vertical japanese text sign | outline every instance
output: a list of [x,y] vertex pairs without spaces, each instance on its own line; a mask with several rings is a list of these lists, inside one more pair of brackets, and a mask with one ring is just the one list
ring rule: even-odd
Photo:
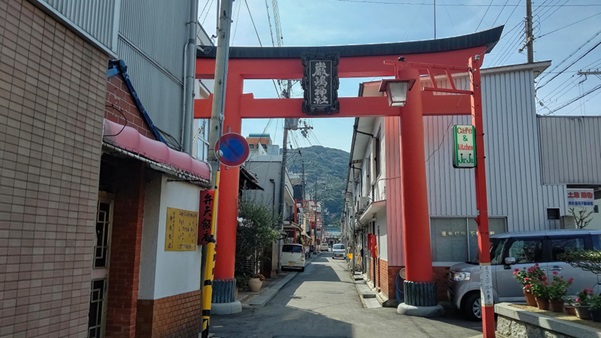
[[321,53],[317,54],[303,54],[302,59],[304,74],[301,85],[304,91],[304,100],[302,106],[303,112],[309,115],[317,115],[338,113],[340,109],[337,92],[339,85],[339,81],[337,68],[339,61],[339,55],[336,53]]
[[210,234],[212,215],[213,217],[214,190],[205,190],[200,193],[199,219],[198,228],[199,228],[198,235],[198,245],[205,245],[211,242],[211,232]]

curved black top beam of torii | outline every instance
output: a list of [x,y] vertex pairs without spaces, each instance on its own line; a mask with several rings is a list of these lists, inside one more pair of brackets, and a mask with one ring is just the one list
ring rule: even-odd
[[[486,53],[490,52],[500,39],[504,26],[500,26],[491,29],[467,35],[431,40],[404,42],[371,44],[331,46],[287,47],[229,47],[229,59],[277,59],[300,58],[303,53],[338,53],[340,57],[356,57],[375,56],[415,54],[436,53],[486,46]],[[214,46],[200,45],[197,51],[197,58],[215,58],[216,50]]]

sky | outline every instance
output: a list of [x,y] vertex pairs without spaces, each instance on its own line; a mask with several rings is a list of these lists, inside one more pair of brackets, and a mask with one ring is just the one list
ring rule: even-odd
[[[427,40],[464,35],[504,25],[504,31],[498,44],[484,59],[484,68],[527,63],[527,54],[524,45],[524,20],[526,16],[526,0],[275,0],[235,0],[233,6],[230,46],[277,46],[274,4],[279,8],[282,46],[331,46]],[[573,115],[601,115],[601,0],[540,0],[533,1],[534,61],[552,61],[551,66],[536,79],[537,114],[558,116]],[[298,131],[289,132],[289,149],[317,145],[350,151],[354,119],[350,118],[303,119],[301,124],[310,127],[305,137]],[[269,133],[274,144],[283,144],[283,120],[243,120],[242,133],[245,137],[250,133]],[[199,21],[208,36],[215,35],[218,0],[206,0],[199,3]],[[252,92],[258,98],[278,97],[276,87],[271,81],[253,81],[244,84],[244,92]],[[359,82],[378,79],[341,79],[339,97],[357,96]],[[302,88],[297,83],[292,90],[292,97],[302,97]]]

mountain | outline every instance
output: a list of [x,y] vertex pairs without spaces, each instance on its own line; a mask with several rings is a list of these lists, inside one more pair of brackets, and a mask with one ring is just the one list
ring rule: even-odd
[[320,146],[312,146],[287,151],[287,168],[289,172],[303,174],[303,161],[306,186],[305,190],[311,199],[315,199],[321,203],[324,211],[324,225],[330,225],[339,224],[344,206],[344,193],[346,180],[348,173],[348,166],[350,155],[348,152],[342,150]]

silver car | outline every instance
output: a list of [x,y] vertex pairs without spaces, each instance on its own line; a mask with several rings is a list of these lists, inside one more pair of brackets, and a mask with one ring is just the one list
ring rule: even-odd
[[344,244],[334,244],[332,248],[333,255],[332,256],[334,259],[339,258],[345,259],[346,255],[346,252]]
[[[515,269],[527,269],[537,262],[550,280],[555,273],[567,279],[571,277],[575,280],[568,290],[568,295],[574,295],[584,288],[593,289],[597,295],[601,289],[599,277],[591,272],[576,268],[565,262],[559,260],[562,254],[572,251],[589,250],[601,250],[601,230],[549,230],[549,231],[505,233],[491,236],[491,262],[494,302],[525,302],[521,284],[515,279],[513,274]],[[479,261],[456,264],[450,267],[448,297],[452,304],[463,312],[469,319],[476,320],[481,319],[480,298],[480,270]]]

